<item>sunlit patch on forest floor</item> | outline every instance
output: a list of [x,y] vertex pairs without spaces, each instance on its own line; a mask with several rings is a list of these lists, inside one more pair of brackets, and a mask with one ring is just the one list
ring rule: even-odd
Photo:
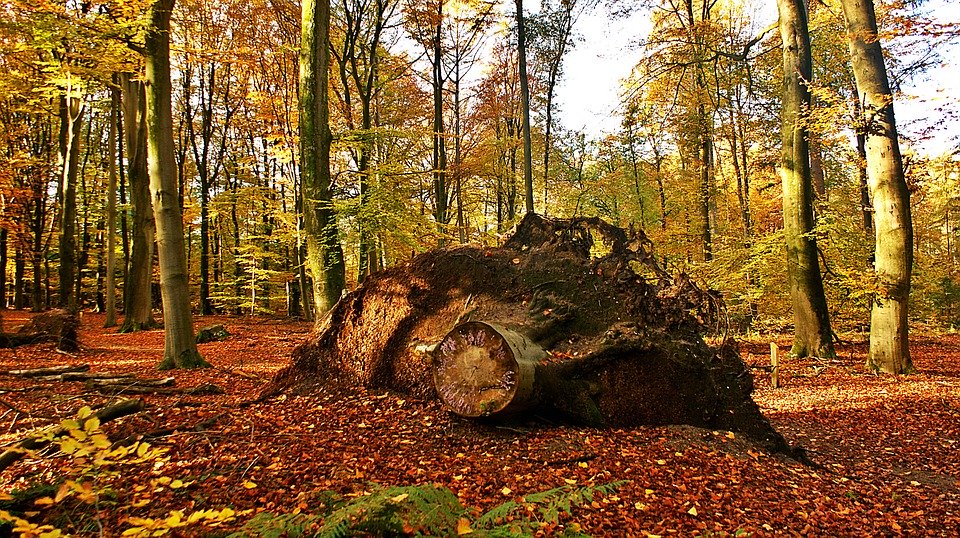
[[[452,489],[465,505],[486,509],[514,497],[571,483],[586,485],[628,480],[616,494],[595,499],[566,518],[594,536],[695,535],[929,536],[960,535],[960,336],[917,337],[911,348],[918,375],[878,376],[864,372],[866,343],[840,345],[837,360],[783,360],[780,389],[770,389],[767,370],[755,369],[757,404],[790,442],[806,448],[813,467],[762,452],[732,433],[675,427],[602,430],[523,423],[506,426],[480,425],[452,416],[439,405],[387,393],[347,393],[325,388],[302,394],[287,394],[247,406],[277,370],[289,363],[290,350],[309,335],[311,325],[279,319],[220,316],[197,319],[197,327],[223,323],[232,335],[225,341],[199,345],[202,355],[215,366],[207,370],[157,372],[163,345],[162,330],[121,335],[102,327],[103,315],[86,314],[81,324],[81,353],[67,357],[48,343],[0,350],[0,371],[68,364],[89,364],[92,370],[135,373],[142,378],[173,375],[179,388],[212,383],[226,390],[226,395],[144,395],[148,410],[105,425],[112,439],[147,437],[154,445],[171,449],[166,464],[133,468],[112,485],[117,493],[94,506],[73,505],[35,516],[73,533],[119,535],[130,517],[161,517],[172,511],[227,507],[278,512],[309,511],[324,490],[353,495],[369,489],[371,482],[387,485],[435,483]],[[7,444],[22,438],[31,428],[56,423],[86,405],[105,405],[112,395],[86,390],[82,382],[39,381],[4,375],[0,379],[0,442]],[[51,479],[65,461],[48,455],[22,460],[0,475],[4,491]],[[769,344],[742,344],[743,359],[757,366],[769,364]],[[188,485],[177,489],[141,487],[165,475]],[[4,312],[4,326],[8,331],[25,321],[28,313]]]

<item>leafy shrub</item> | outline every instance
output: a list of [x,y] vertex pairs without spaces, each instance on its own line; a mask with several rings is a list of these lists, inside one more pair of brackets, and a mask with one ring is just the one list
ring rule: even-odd
[[[63,530],[49,524],[39,524],[27,518],[24,505],[30,504],[34,507],[51,507],[72,500],[82,505],[102,504],[115,493],[106,485],[119,476],[124,467],[163,460],[166,449],[158,449],[145,442],[138,442],[125,446],[114,446],[100,428],[100,422],[89,407],[81,408],[76,417],[64,420],[57,426],[41,431],[37,437],[58,448],[60,453],[70,459],[65,475],[55,485],[43,484],[32,485],[20,492],[15,491],[0,500],[0,522],[16,535],[54,538],[67,535]],[[158,536],[179,528],[200,523],[213,526],[234,521],[237,516],[248,512],[237,513],[228,507],[221,510],[200,510],[187,515],[173,510],[167,517],[159,519],[141,518],[129,518],[132,527],[123,532],[123,536]],[[167,479],[163,484],[176,490],[180,481]]]

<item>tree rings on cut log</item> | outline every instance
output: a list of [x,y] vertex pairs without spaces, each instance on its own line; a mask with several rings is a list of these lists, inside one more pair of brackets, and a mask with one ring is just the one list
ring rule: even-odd
[[460,324],[447,334],[437,347],[433,368],[434,382],[441,400],[457,414],[466,417],[478,417],[519,411],[532,404],[536,365],[547,354],[544,350],[521,334],[492,323],[473,321]]

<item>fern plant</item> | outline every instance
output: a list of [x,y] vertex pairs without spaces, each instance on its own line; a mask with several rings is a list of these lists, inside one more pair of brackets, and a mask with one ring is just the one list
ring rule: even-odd
[[[369,494],[348,500],[338,497],[317,514],[298,513],[284,514],[260,513],[228,538],[263,537],[269,538],[294,537],[339,538],[353,536],[444,536],[469,534],[476,537],[520,537],[532,535],[545,527],[558,524],[562,514],[571,514],[576,506],[592,502],[596,494],[606,495],[616,490],[624,482],[615,482],[596,486],[584,487],[564,486],[528,495],[517,501],[508,501],[477,517],[472,517],[475,511],[463,506],[453,492],[446,488],[428,484],[415,486],[374,486]],[[562,531],[561,536],[584,536],[574,524]]]

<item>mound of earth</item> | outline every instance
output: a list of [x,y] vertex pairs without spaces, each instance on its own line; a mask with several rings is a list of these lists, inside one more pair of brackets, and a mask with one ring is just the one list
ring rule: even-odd
[[723,305],[718,295],[701,289],[684,275],[671,275],[655,261],[650,241],[640,231],[626,231],[594,218],[554,219],[528,214],[501,248],[462,247],[433,250],[369,277],[359,288],[344,296],[319,324],[309,341],[295,349],[293,364],[275,377],[270,392],[326,383],[387,389],[422,398],[437,398],[436,366],[444,351],[437,345],[455,329],[473,321],[486,323],[504,332],[518,334],[544,352],[534,357],[533,380],[522,415],[601,427],[680,424],[739,432],[774,452],[794,453],[763,416],[751,397],[753,380],[732,343],[711,348],[701,334],[721,317]]

